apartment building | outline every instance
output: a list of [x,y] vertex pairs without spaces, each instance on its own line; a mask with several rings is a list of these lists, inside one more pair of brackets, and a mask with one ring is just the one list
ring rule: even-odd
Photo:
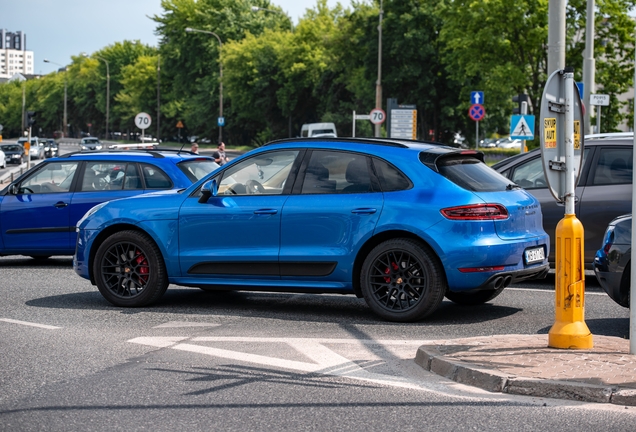
[[26,34],[20,31],[14,32],[10,32],[4,29],[0,29],[0,80],[5,80],[10,78],[16,74],[29,75],[34,75],[34,56],[33,52],[26,49]]

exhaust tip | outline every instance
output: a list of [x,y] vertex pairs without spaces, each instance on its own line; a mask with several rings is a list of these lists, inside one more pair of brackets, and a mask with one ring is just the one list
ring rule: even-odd
[[504,279],[503,287],[508,287],[511,283],[512,277],[510,276],[506,276]]

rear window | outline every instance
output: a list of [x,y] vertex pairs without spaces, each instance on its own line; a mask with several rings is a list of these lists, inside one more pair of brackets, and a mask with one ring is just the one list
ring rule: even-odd
[[177,165],[178,167],[193,183],[201,179],[219,167],[217,163],[212,160],[206,159],[195,159],[182,162]]
[[488,192],[505,191],[511,181],[482,162],[472,157],[462,156],[458,155],[443,158],[437,162],[437,166],[440,174],[464,189],[476,192]]

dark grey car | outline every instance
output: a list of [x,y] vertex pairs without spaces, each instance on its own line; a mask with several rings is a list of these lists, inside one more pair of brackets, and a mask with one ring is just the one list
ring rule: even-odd
[[[615,217],[631,212],[632,182],[632,164],[633,133],[628,133],[615,134],[591,135],[585,138],[582,166],[576,191],[576,214],[584,228],[584,259],[586,264],[591,270],[596,252],[603,242],[603,236],[608,225]],[[555,263],[555,235],[557,223],[564,217],[564,206],[557,203],[547,186],[543,170],[540,150],[533,151],[508,158],[494,165],[493,168],[520,186],[526,189],[540,201],[542,209],[544,230],[550,235],[551,243],[549,262]]]
[[4,144],[0,146],[0,147],[4,153],[7,163],[22,164],[26,158],[24,149],[22,145],[16,144]]
[[632,222],[631,214],[627,214],[619,217],[610,222],[605,233],[603,243],[597,252],[594,263],[594,269],[596,277],[602,287],[606,292],[615,302],[624,307],[630,308],[631,270],[631,244]]

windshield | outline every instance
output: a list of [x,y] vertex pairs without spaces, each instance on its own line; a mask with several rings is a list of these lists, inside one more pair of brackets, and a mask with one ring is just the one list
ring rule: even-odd
[[82,143],[89,144],[99,143],[99,140],[95,138],[91,138],[93,139],[84,139]]
[[201,179],[213,171],[220,167],[218,164],[212,160],[206,159],[193,159],[182,162],[177,165],[178,167],[193,183]]
[[5,146],[1,146],[1,148],[4,152],[11,151],[22,151],[22,150],[21,146],[15,145],[3,145]]

